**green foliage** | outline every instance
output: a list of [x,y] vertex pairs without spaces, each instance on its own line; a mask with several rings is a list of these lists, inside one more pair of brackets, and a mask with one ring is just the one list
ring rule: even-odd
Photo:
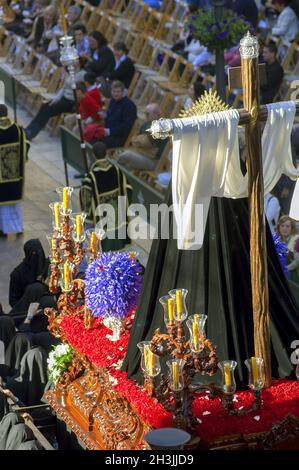
[[190,31],[195,38],[198,39],[202,46],[206,46],[210,52],[217,50],[225,50],[237,45],[242,37],[250,30],[250,24],[244,17],[238,16],[230,10],[226,9],[223,10],[223,15],[221,20],[217,21],[214,9],[209,10],[202,10],[195,16],[193,16],[189,27]]
[[53,382],[55,384],[58,382],[61,376],[68,368],[72,361],[73,355],[73,351],[72,347],[68,344],[60,344],[55,346],[49,354],[49,356],[47,360],[49,377]]

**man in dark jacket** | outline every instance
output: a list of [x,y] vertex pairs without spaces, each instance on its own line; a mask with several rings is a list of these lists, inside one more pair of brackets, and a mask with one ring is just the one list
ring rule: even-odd
[[137,117],[137,110],[136,106],[131,99],[125,96],[125,85],[119,81],[113,81],[111,87],[111,92],[112,98],[110,102],[105,120],[105,136],[103,140],[108,148],[119,147],[124,145],[129,134]]
[[281,65],[278,61],[276,57],[277,53],[277,48],[275,44],[271,43],[264,47],[263,53],[263,57],[265,61],[266,65],[266,76],[267,80],[266,84],[261,87],[262,104],[272,103],[279,89],[283,80],[284,73],[283,69]]
[[128,52],[126,45],[122,42],[117,42],[114,47],[114,55],[116,62],[114,70],[107,75],[110,80],[118,80],[124,83],[125,87],[128,88],[133,78],[135,72],[135,68],[133,63],[131,59],[127,56]]
[[105,76],[107,77],[102,76],[98,80],[101,84],[101,92],[105,97],[110,98],[111,96],[111,82],[115,80],[121,81],[128,89],[133,78],[135,72],[135,68],[132,60],[128,56],[128,50],[124,42],[117,42],[114,46],[115,68]]

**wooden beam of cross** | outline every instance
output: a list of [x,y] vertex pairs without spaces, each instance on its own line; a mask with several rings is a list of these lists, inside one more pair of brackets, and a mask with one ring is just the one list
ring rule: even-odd
[[[266,239],[264,205],[264,190],[260,123],[266,120],[268,115],[267,106],[259,106],[260,78],[260,70],[263,77],[263,68],[258,65],[259,47],[257,38],[248,33],[241,41],[240,53],[241,57],[241,66],[237,70],[231,69],[231,82],[234,87],[243,88],[243,95],[244,109],[238,111],[240,116],[239,125],[245,125],[246,131],[248,186],[248,192],[250,219],[250,260],[253,316],[254,326],[254,340],[255,356],[263,358],[265,369],[265,387],[270,386],[272,381],[271,364],[271,355],[269,313],[268,283]],[[172,120],[159,120],[152,124],[150,131],[155,138],[164,138],[172,134],[173,130]],[[299,112],[299,101],[295,101],[297,115]],[[239,71],[241,71],[241,81]]]

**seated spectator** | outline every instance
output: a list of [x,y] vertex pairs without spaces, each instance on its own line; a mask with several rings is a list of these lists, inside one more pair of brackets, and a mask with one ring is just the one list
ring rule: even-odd
[[103,34],[98,31],[93,31],[88,36],[90,47],[90,54],[81,54],[81,58],[85,60],[85,66],[86,71],[90,72],[94,72],[98,77],[101,76],[105,78],[114,70],[115,65],[115,61],[114,56],[112,50],[108,47],[106,39]]
[[23,321],[27,314],[30,304],[34,302],[40,302],[41,297],[49,293],[48,280],[47,276],[49,269],[49,259],[47,259],[46,264],[45,273],[38,277],[38,280],[27,286],[21,299],[14,305],[8,315],[13,318],[16,325],[17,326]]
[[274,36],[278,36],[284,40],[291,41],[295,39],[298,32],[298,20],[296,15],[293,9],[289,5],[291,0],[273,0],[272,3],[273,7],[279,12],[279,14],[276,25],[272,29],[272,33]]
[[111,93],[112,97],[109,104],[104,122],[104,126],[95,124],[90,124],[86,129],[91,140],[91,142],[95,142],[102,139],[108,148],[122,147],[126,141],[137,117],[137,111],[136,106],[131,99],[126,96],[125,91],[125,87],[123,83],[118,81],[113,81],[111,87]]
[[78,53],[80,57],[83,55],[90,55],[90,45],[85,26],[82,24],[76,24],[73,28],[73,30],[75,41],[76,48]]
[[263,57],[265,61],[266,67],[266,77],[267,81],[266,84],[261,86],[261,100],[263,104],[272,103],[275,97],[278,92],[280,87],[283,80],[284,73],[283,69],[281,65],[276,58],[277,54],[277,48],[275,44],[270,43],[264,47],[263,53]]
[[38,239],[31,239],[24,244],[25,259],[13,270],[10,276],[9,297],[9,304],[13,307],[21,300],[25,292],[26,287],[38,280],[43,276],[47,264],[45,254],[42,245]]
[[27,42],[33,46],[37,51],[42,53],[46,52],[52,38],[52,34],[57,22],[57,10],[52,4],[43,10],[43,14],[38,15],[35,20],[33,25],[31,35],[27,38]]
[[267,194],[266,194],[264,198],[265,214],[270,227],[271,231],[275,231],[280,215],[281,208],[280,207],[279,201],[273,194],[269,193]]
[[299,236],[296,229],[296,225],[295,221],[288,216],[282,216],[278,222],[276,231],[279,236],[281,241],[285,243],[289,251],[287,266],[290,274],[289,279],[299,285],[299,253],[296,249],[298,245],[298,240]]
[[[70,76],[68,75],[63,87],[57,94],[55,98],[49,103],[44,103],[35,117],[30,123],[25,130],[26,135],[29,141],[37,136],[38,134],[52,117],[59,115],[63,113],[72,112],[74,108],[74,95],[72,87],[72,81]],[[85,72],[84,70],[79,68],[79,65],[77,65],[77,70],[75,73],[75,79],[77,83],[83,81]]]
[[93,99],[101,106],[103,105],[103,102],[101,94],[99,88],[100,88],[96,81],[96,75],[92,72],[86,72],[84,76],[84,81],[87,88],[87,95],[89,96]]
[[102,85],[101,90],[104,95],[110,98],[111,94],[111,81],[118,80],[122,82],[125,86],[128,89],[133,78],[135,72],[135,68],[133,63],[131,59],[127,56],[128,52],[126,45],[122,42],[117,42],[114,47],[114,56],[116,61],[114,70],[106,75],[106,79],[101,79]]
[[33,23],[37,16],[41,15],[46,7],[50,4],[50,0],[35,0],[31,5],[24,1],[14,2],[15,1],[10,2],[9,7],[10,13],[8,16],[4,14],[4,25],[6,30],[11,31],[16,34],[22,36],[28,36],[31,32]]
[[39,442],[36,440],[34,435],[31,429],[25,424],[23,419],[19,413],[13,412],[8,412],[2,419],[0,423],[0,450],[41,450],[43,449]]
[[189,87],[188,92],[188,97],[185,102],[184,105],[185,110],[187,110],[192,107],[193,103],[194,103],[203,95],[206,90],[205,86],[204,86],[200,80],[198,80],[195,82]]
[[55,63],[56,65],[61,66],[60,59],[59,43],[59,39],[64,35],[63,28],[62,18],[60,15],[57,23],[48,34],[47,37],[50,38],[50,41],[45,52],[45,55]]
[[74,29],[79,23],[81,14],[81,10],[79,6],[75,5],[71,5],[68,9],[66,15],[67,22],[69,33],[72,35],[74,35]]
[[49,294],[41,297],[39,302],[34,302],[30,304],[24,321],[18,325],[17,330],[14,320],[10,315],[4,315],[0,317],[0,340],[5,344],[5,366],[1,366],[1,375],[12,376],[18,372],[22,357],[30,348],[41,346],[48,353],[52,346],[57,343],[57,339],[48,331],[48,319],[44,312],[46,308],[56,308],[56,302],[54,296]]
[[30,406],[39,404],[44,392],[45,387],[48,381],[47,374],[47,354],[42,347],[34,347],[32,350],[30,346],[22,357],[18,370],[14,375],[5,377],[5,388],[10,390],[24,405]]
[[[102,108],[100,98],[96,101],[89,92],[85,82],[81,82],[77,84],[77,96],[79,103],[79,108],[83,130],[91,123],[100,123],[101,119],[99,113]],[[71,130],[75,133],[79,133],[77,122],[76,114],[66,115],[64,122],[65,126]],[[84,136],[85,140],[89,141],[88,137]]]
[[[115,220],[112,227],[107,227],[107,237],[102,242],[102,247],[104,251],[121,249],[125,244],[129,242],[128,238],[122,239],[118,239],[118,230],[121,229],[122,223],[127,223],[125,214],[124,221],[120,221],[116,220],[118,216],[118,197],[123,196],[127,198],[126,208],[129,204],[129,188],[127,185],[126,179],[119,168],[111,163],[106,158],[107,147],[104,143],[98,142],[93,147],[93,161],[89,172],[83,180],[79,195],[81,210],[87,214],[86,221],[90,225],[95,227],[100,221],[99,213],[97,213],[97,209],[103,202],[111,204],[115,207]],[[115,235],[115,239],[112,238],[112,234]]]
[[241,65],[241,58],[239,49],[239,45],[237,46],[235,46],[224,53],[225,64],[230,67],[236,67]]
[[158,161],[161,156],[167,142],[167,139],[153,139],[150,134],[146,132],[151,126],[152,121],[160,118],[160,110],[158,105],[154,103],[150,103],[146,108],[145,112],[146,116],[146,121],[140,128],[138,134],[133,136],[131,141],[132,145],[138,152],[134,151],[134,149],[129,149],[121,152],[118,158],[118,162],[126,166],[131,169],[146,170],[153,170],[156,168]]

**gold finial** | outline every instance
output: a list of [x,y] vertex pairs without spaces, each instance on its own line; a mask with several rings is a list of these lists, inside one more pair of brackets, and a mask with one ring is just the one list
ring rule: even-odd
[[180,118],[194,117],[214,112],[218,112],[228,110],[229,106],[225,102],[221,100],[216,91],[212,91],[212,89],[208,90],[210,91],[205,91],[203,95],[187,110],[182,110],[179,115]]

